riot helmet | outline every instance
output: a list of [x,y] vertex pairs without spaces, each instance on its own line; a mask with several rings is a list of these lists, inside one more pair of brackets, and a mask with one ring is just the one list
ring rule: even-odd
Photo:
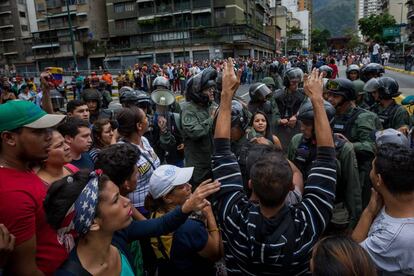
[[262,83],[264,83],[269,89],[273,91],[276,86],[276,84],[273,78],[271,77],[266,77],[262,79]]
[[222,72],[218,72],[216,80],[216,88],[214,98],[215,96],[215,101],[218,105],[219,104],[221,99],[220,100],[222,88]]
[[361,74],[360,78],[365,82],[366,82],[372,78],[376,78],[381,77],[381,75],[385,72],[384,68],[381,64],[375,63],[369,63],[361,69]]
[[[297,119],[303,121],[314,121],[314,113],[312,104],[310,100],[307,100],[306,102],[302,104],[298,111],[298,115]],[[333,105],[329,103],[330,102],[324,100],[324,108],[325,108],[328,119],[330,121],[334,118],[336,111],[336,110]]]
[[120,88],[119,91],[119,95],[123,94],[125,91],[134,91],[134,89],[132,87],[128,86],[124,86]]
[[52,105],[52,107],[54,111],[58,111],[64,108],[64,98],[61,93],[56,89],[52,89],[50,92],[50,97]]
[[124,90],[124,91],[120,93],[119,100],[119,101],[122,105],[126,107],[135,106],[138,99],[138,95],[137,95],[136,91],[132,90]]
[[392,78],[390,77],[380,77],[378,80],[379,88],[378,90],[380,99],[391,99],[400,95],[398,82]]
[[269,72],[272,73],[278,73],[279,69],[279,64],[276,60],[276,62],[271,63],[269,67]]
[[256,82],[250,86],[249,91],[250,101],[253,102],[265,102],[267,98],[272,92],[266,85],[266,84],[260,82]]
[[209,67],[189,79],[186,85],[186,99],[200,105],[206,106],[209,104],[210,100],[209,96],[204,93],[204,90],[212,87],[215,88],[216,86],[217,71],[213,67]]
[[371,93],[377,91],[379,89],[380,85],[378,81],[378,78],[372,78],[367,82],[365,83],[364,88],[363,87],[364,92]]
[[300,68],[296,67],[286,70],[283,81],[284,86],[287,88],[290,86],[290,81],[295,80],[296,80],[300,83],[303,82],[303,78],[304,74],[303,72]]
[[240,126],[240,128],[244,131],[247,129],[248,125],[248,116],[247,111],[240,102],[236,100],[232,100],[231,119],[231,127]]
[[153,90],[164,88],[165,89],[170,90],[170,84],[168,79],[162,76],[159,76],[155,78],[152,84]]
[[364,86],[365,86],[364,82],[359,79],[353,81],[352,82],[354,86],[355,91],[357,95],[362,95],[366,93],[365,89],[364,91]]
[[137,90],[135,91],[137,96],[136,106],[137,106],[145,111],[146,111],[147,115],[149,113],[151,113],[151,109],[153,102],[151,99],[150,95],[146,92],[141,90]]
[[348,66],[346,70],[346,76],[349,80],[350,78],[350,73],[352,72],[356,72],[357,74],[357,79],[358,79],[360,74],[360,70],[359,66],[355,64],[352,64]]
[[318,68],[320,73],[324,72],[327,74],[323,77],[330,79],[332,78],[333,74],[333,69],[327,65],[323,65]]
[[85,89],[82,94],[82,98],[86,103],[90,101],[96,101],[97,103],[97,109],[101,109],[100,108],[102,104],[102,96],[98,90],[97,89],[89,88],[90,89]]
[[347,79],[343,78],[339,78],[335,79],[329,79],[326,85],[326,88],[329,92],[330,93],[343,96],[345,101],[349,101],[356,100],[356,93],[354,87],[353,82]]

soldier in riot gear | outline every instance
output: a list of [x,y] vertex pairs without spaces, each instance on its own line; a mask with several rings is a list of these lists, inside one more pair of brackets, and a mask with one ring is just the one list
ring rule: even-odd
[[384,72],[385,72],[384,68],[381,64],[375,63],[370,63],[368,64],[362,68],[361,67],[361,72],[360,79],[365,82],[369,81],[370,79],[375,78],[381,77]]
[[368,81],[364,86],[364,90],[371,94],[373,99],[375,100],[375,104],[370,107],[370,110],[378,115],[384,129],[391,128],[398,129],[403,127],[408,129],[410,125],[410,119],[409,114],[405,108],[395,102],[394,97],[398,97],[401,93],[399,90],[399,86],[397,82],[393,79],[389,77],[382,77],[378,78],[374,78]]
[[370,195],[371,183],[369,177],[369,173],[371,169],[371,163],[374,157],[375,149],[375,142],[372,136],[374,132],[381,129],[381,125],[377,116],[373,113],[364,109],[355,106],[353,101],[356,101],[356,93],[352,81],[344,78],[337,78],[339,79],[329,80],[327,84],[328,94],[328,101],[336,108],[336,113],[332,125],[333,132],[352,143],[354,148],[358,163],[358,170],[362,187],[363,209],[369,201]]
[[256,82],[250,86],[249,91],[250,100],[248,104],[248,109],[251,114],[253,114],[257,112],[255,111],[260,111],[264,112],[267,116],[268,118],[272,120],[273,116],[273,110],[272,105],[270,100],[272,95],[272,91],[266,86],[266,84],[260,82]]
[[[283,81],[280,75],[280,66],[279,62],[275,61],[269,65],[269,78],[270,76],[273,80],[275,84],[274,85],[274,89],[281,89],[283,86]],[[261,81],[264,82],[264,79]]]
[[61,93],[57,89],[53,89],[51,90],[50,91],[50,99],[52,104],[53,112],[57,113],[61,113],[64,114],[64,104],[65,106],[64,98]]
[[354,81],[359,79],[360,77],[360,70],[359,66],[355,64],[352,64],[348,66],[346,70],[346,76],[349,80]]
[[364,82],[359,79],[357,79],[353,81],[352,80],[356,94],[356,98],[355,102],[356,106],[357,106],[364,109],[369,109],[369,107],[365,100],[366,96],[366,92],[364,89]]
[[152,91],[159,89],[163,89],[170,90],[170,84],[168,79],[162,76],[159,76],[155,78],[152,84]]
[[[358,220],[362,210],[361,197],[361,188],[356,157],[353,149],[353,145],[349,142],[337,135],[334,135],[334,140],[337,159],[337,183],[335,203],[335,207],[333,212],[332,225],[335,229],[341,228],[342,229],[348,225],[353,228]],[[309,175],[311,166],[316,157],[316,144],[314,128],[314,115],[312,105],[310,101],[306,101],[300,108],[298,114],[298,119],[302,122],[301,129],[301,133],[295,135],[290,142],[288,149],[288,159],[292,161],[301,171],[304,177],[304,182]],[[324,104],[329,121],[332,121],[335,115],[336,110],[329,102],[325,101]]]
[[82,94],[82,98],[83,100],[87,105],[89,109],[90,113],[90,123],[92,124],[97,120],[103,118],[113,119],[114,115],[112,111],[107,109],[103,109],[102,106],[102,96],[100,92],[96,89],[88,88],[90,89],[85,89]]
[[303,81],[303,71],[299,68],[292,68],[285,71],[284,84],[285,88],[277,90],[275,93],[275,99],[279,112],[279,117],[276,121],[276,133],[281,142],[283,150],[286,150],[291,138],[296,134],[300,132],[300,123],[297,122],[297,113],[299,108],[306,98],[303,88],[299,88],[299,86]]
[[107,90],[106,89],[107,85],[106,82],[101,80],[99,83],[97,90],[101,93],[102,97],[102,108],[108,108],[109,104],[112,102],[112,98],[110,92]]
[[214,94],[216,90],[216,85],[217,71],[213,68],[209,67],[189,79],[187,83],[185,96],[187,101],[183,104],[181,114],[180,113],[182,131],[185,148],[184,147],[185,159],[185,166],[194,166],[194,171],[191,183],[194,186],[211,177],[211,157],[213,149],[213,137],[212,133],[213,119],[216,107],[214,100]]

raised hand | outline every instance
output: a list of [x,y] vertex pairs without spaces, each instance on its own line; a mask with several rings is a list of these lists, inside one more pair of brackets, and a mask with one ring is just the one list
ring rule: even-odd
[[310,74],[308,75],[306,74],[304,78],[304,90],[307,96],[312,100],[318,99],[322,99],[323,95],[323,79],[322,74],[319,74],[319,70],[315,68],[314,68]]
[[210,203],[206,198],[220,189],[220,183],[217,181],[212,182],[212,181],[213,180],[209,179],[200,184],[192,194],[189,199],[188,198],[182,207],[182,211],[185,213],[189,213],[195,211],[199,211],[203,209],[207,206],[211,204]]
[[229,96],[231,99],[237,90],[240,84],[241,72],[241,70],[237,71],[237,76],[234,69],[234,63],[232,58],[229,58],[228,61],[224,62],[223,76],[222,83],[222,93],[221,91],[222,96]]

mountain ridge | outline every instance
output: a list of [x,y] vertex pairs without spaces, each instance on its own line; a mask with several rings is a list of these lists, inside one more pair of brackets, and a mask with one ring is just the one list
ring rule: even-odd
[[330,31],[332,37],[343,36],[347,29],[355,29],[356,25],[355,19],[356,7],[356,0],[313,0],[312,29],[319,29],[321,30],[326,29]]

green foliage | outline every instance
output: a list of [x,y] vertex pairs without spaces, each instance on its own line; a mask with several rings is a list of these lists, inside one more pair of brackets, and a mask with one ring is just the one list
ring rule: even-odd
[[332,37],[343,36],[346,29],[352,28],[352,29],[356,28],[356,1],[345,0],[313,0],[313,8],[312,21],[313,29],[317,29],[321,30],[326,29],[330,31]]
[[353,29],[348,29],[346,30],[345,31],[345,36],[349,38],[351,38],[350,39],[346,45],[346,48],[352,51],[353,50],[355,50],[361,43],[359,38],[355,30]]
[[381,14],[379,15],[372,15],[366,18],[361,18],[358,23],[361,33],[368,38],[383,42],[393,39],[389,37],[383,37],[383,28],[395,26],[396,22],[394,17],[388,14]]
[[311,45],[312,51],[317,52],[327,51],[327,42],[331,35],[329,30],[325,29],[324,30],[314,29],[311,33]]

